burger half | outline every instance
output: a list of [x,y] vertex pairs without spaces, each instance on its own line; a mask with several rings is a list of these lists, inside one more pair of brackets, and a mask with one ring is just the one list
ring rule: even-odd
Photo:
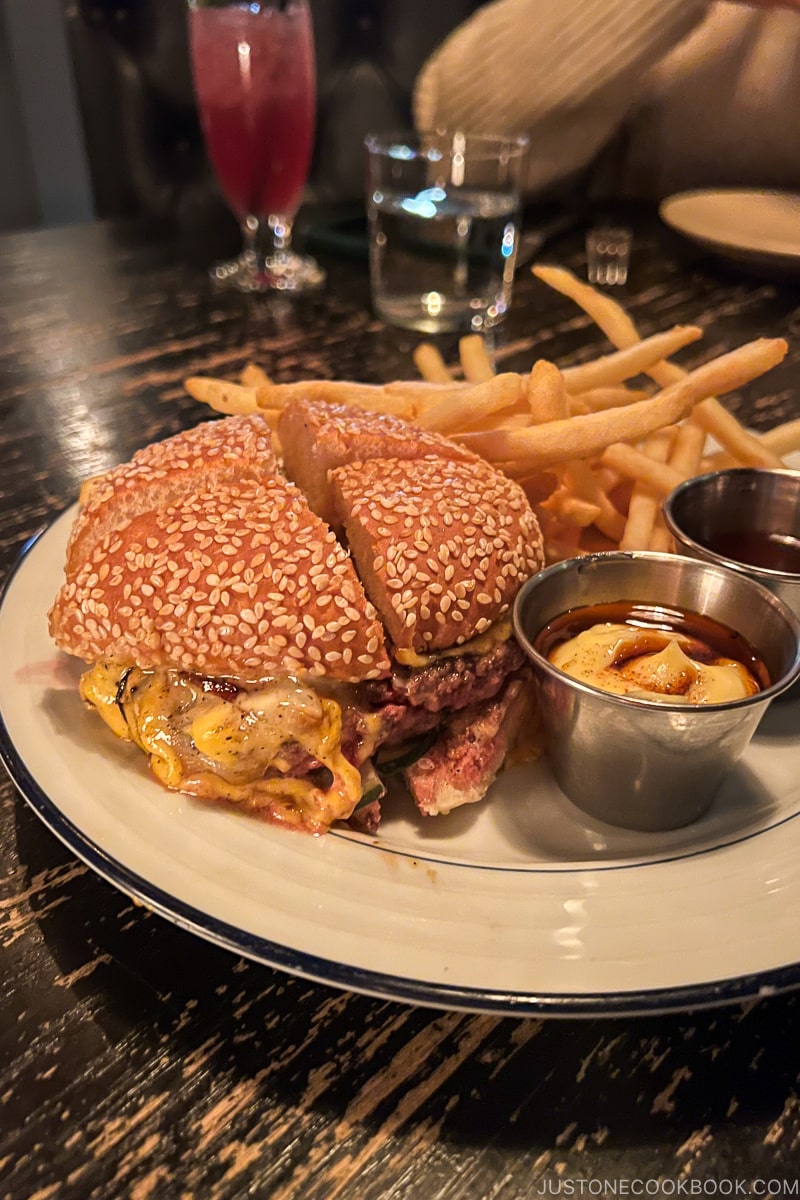
[[87,488],[67,549],[66,578],[48,618],[57,646],[93,665],[81,678],[80,693],[118,736],[141,747],[162,784],[205,799],[231,803],[286,825],[318,833],[343,820],[374,832],[388,778],[401,777],[425,815],[481,799],[534,712],[523,656],[512,637],[508,612],[521,583],[542,566],[541,538],[535,517],[518,485],[451,442],[393,419],[340,407],[296,400],[280,420],[283,464],[275,458],[268,428],[258,416],[213,421],[149,447]]

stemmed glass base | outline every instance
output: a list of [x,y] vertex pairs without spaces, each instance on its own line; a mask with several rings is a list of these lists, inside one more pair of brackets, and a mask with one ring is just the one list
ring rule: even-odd
[[244,252],[237,258],[215,264],[209,272],[215,285],[247,292],[261,292],[276,291],[298,293],[316,289],[324,283],[326,276],[325,272],[313,258],[291,252],[259,258]]
[[[242,253],[235,259],[215,264],[210,271],[211,279],[219,286],[246,292],[265,292],[300,293],[315,289],[324,283],[326,274],[314,258],[297,254],[291,248],[292,221],[286,216],[271,215],[265,223],[254,217],[247,217],[242,223],[244,246]],[[271,244],[269,252],[264,253],[260,245],[265,226],[269,229]]]

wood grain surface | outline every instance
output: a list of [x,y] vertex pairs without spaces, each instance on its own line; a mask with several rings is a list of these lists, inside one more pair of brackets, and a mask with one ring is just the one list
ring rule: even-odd
[[[94,875],[49,833],[4,777],[0,787],[0,1197],[4,1200],[261,1200],[515,1200],[542,1195],[796,1195],[800,1161],[800,1009],[792,993],[722,1009],[620,1019],[524,1020],[420,1009],[329,989],[235,958],[138,906]],[[382,326],[370,315],[366,269],[360,260],[328,259],[329,285],[311,301],[252,302],[212,293],[200,260],[208,256],[134,227],[95,226],[0,238],[0,571],[7,574],[26,538],[74,499],[81,481],[128,457],[140,444],[204,420],[207,412],[184,395],[179,380],[190,373],[234,374],[248,361],[261,362],[280,381],[316,376],[374,381],[413,374],[409,355],[418,337]],[[640,220],[625,299],[644,334],[677,322],[701,324],[707,335],[683,359],[690,364],[760,334],[785,334],[792,345],[785,364],[728,402],[757,429],[799,414],[800,293],[793,284],[740,276],[670,239],[649,219]],[[498,360],[511,369],[543,356],[571,364],[595,354],[604,342],[584,316],[537,283],[522,270],[514,305],[497,343]],[[583,242],[577,234],[548,249],[548,259],[582,270]]]

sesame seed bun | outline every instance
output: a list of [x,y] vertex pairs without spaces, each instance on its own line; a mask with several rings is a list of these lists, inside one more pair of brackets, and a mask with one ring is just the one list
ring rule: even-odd
[[159,504],[167,504],[177,497],[200,487],[246,479],[270,479],[280,474],[272,447],[270,430],[261,416],[236,416],[207,422],[159,442],[151,443],[135,453],[132,459],[93,481],[83,494],[84,504],[72,530],[67,549],[67,572],[74,572],[90,553],[93,544],[126,521]]
[[165,668],[248,681],[276,674],[312,675],[350,682],[383,676],[390,670],[381,626],[347,555],[330,529],[309,509],[300,491],[281,478],[218,484],[211,490],[194,490],[163,504],[160,484],[152,494],[155,502],[112,530],[103,529],[87,557],[68,575],[49,616],[51,634],[59,647],[89,662],[102,660],[145,668]]
[[520,487],[482,460],[457,463],[430,456],[412,462],[384,459],[348,464],[330,472],[333,495],[360,578],[397,648],[428,652],[459,644],[484,631],[508,610],[523,581],[543,567],[543,545],[538,523]]
[[278,430],[286,473],[304,492],[313,511],[334,528],[341,527],[341,520],[336,508],[329,479],[329,471],[351,462],[363,462],[374,459],[394,459],[410,461],[433,454],[445,460],[479,462],[478,456],[440,435],[420,428],[391,415],[375,413],[340,404],[298,399],[290,402],[279,417]]
[[[163,668],[249,681],[277,674],[313,675],[350,683],[387,675],[391,669],[385,635],[400,649],[431,652],[466,642],[506,614],[522,582],[544,564],[538,524],[521,488],[478,457],[396,420],[328,405],[297,402],[286,428],[305,431],[289,443],[316,455],[311,487],[323,471],[335,527],[344,527],[349,550],[341,545],[330,525],[311,510],[303,491],[281,475],[264,421],[257,416],[212,421],[150,446],[94,484],[71,537],[64,584],[50,613],[51,634],[61,648],[89,662],[100,660],[149,669]],[[357,447],[382,456],[329,468],[325,464]],[[405,457],[386,457],[387,445]]]

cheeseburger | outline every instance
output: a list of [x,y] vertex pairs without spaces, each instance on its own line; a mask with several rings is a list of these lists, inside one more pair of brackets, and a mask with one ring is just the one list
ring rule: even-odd
[[446,439],[385,416],[300,399],[287,406],[279,425],[282,460],[276,459],[267,425],[257,415],[216,420],[148,447],[85,489],[67,550],[66,578],[48,617],[57,646],[93,665],[81,677],[80,692],[116,735],[141,747],[162,784],[208,800],[229,802],[280,823],[320,834],[338,820],[376,831],[388,779],[400,778],[423,814],[434,815],[481,799],[532,715],[524,657],[511,635],[509,610],[521,583],[543,565],[539,525],[520,488],[489,465]]

